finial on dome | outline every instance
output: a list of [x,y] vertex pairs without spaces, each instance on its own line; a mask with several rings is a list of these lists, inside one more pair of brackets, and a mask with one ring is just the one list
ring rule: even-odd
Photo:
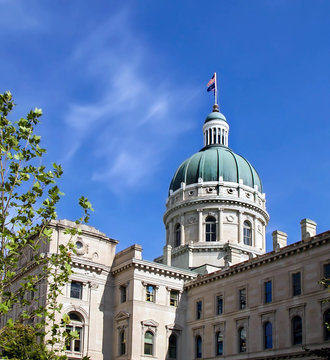
[[211,111],[216,112],[220,112],[219,109],[219,105],[218,104],[214,104],[213,106],[213,110]]

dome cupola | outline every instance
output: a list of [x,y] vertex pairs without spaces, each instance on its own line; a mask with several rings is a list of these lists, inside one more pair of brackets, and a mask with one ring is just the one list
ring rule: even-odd
[[213,107],[213,111],[206,117],[203,127],[204,146],[213,145],[221,145],[228,146],[228,140],[229,126],[224,115],[219,111],[219,107],[216,103]]

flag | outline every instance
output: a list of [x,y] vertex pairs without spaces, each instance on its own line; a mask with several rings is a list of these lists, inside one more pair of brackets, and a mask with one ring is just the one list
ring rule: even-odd
[[214,90],[215,90],[215,75],[214,73],[212,77],[209,81],[207,85],[208,88],[207,89],[208,92]]

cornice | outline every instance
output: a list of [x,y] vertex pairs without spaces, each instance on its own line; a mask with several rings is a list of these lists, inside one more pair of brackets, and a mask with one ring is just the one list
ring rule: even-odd
[[227,242],[200,242],[198,243],[189,243],[173,249],[172,254],[173,257],[177,257],[189,251],[194,253],[203,252],[215,252],[222,251],[227,252],[231,248],[240,251],[244,254],[248,255],[252,253],[258,256],[263,255],[263,252],[256,249],[256,248],[249,246],[243,247],[238,244],[234,244]]
[[191,280],[195,278],[198,274],[185,270],[168,266],[161,264],[133,258],[128,261],[124,263],[119,265],[112,269],[112,274],[115,275],[127,269],[132,268],[147,271],[150,273],[165,275],[173,278],[177,278],[185,280]]
[[285,247],[257,257],[235,265],[231,266],[229,269],[216,271],[210,274],[203,275],[194,280],[191,281],[183,286],[186,290],[211,282],[234,275],[281,259],[286,257],[295,255],[301,252],[310,250],[310,249],[329,244],[330,240],[330,231],[326,232],[313,237],[290,245]]
[[99,273],[103,271],[109,273],[111,269],[111,267],[101,264],[96,263],[92,261],[82,258],[74,256],[73,258],[72,256],[72,267],[81,268],[91,271],[97,272]]
[[163,218],[165,224],[167,217],[177,210],[190,206],[198,205],[203,204],[217,204],[217,206],[228,205],[232,205],[241,206],[246,208],[251,209],[261,214],[266,220],[268,222],[270,218],[268,212],[252,203],[250,203],[236,199],[225,199],[217,197],[208,200],[207,198],[192,200],[184,200],[179,203],[166,211]]
[[[86,235],[101,240],[108,242],[111,242],[118,245],[119,241],[108,237],[103,233],[93,228],[83,224],[82,226],[76,225],[77,226],[71,225],[75,223],[71,222],[65,223],[66,220],[60,220],[58,221],[54,220],[56,221],[51,221],[49,224],[50,227],[57,229],[64,230],[68,228],[78,228],[82,231],[80,236]],[[89,227],[91,230],[87,229]]]

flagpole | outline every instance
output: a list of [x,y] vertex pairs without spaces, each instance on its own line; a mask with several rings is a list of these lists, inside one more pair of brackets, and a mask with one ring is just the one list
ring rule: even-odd
[[217,104],[217,82],[216,71],[214,74],[215,79],[215,83],[214,98],[214,104]]

